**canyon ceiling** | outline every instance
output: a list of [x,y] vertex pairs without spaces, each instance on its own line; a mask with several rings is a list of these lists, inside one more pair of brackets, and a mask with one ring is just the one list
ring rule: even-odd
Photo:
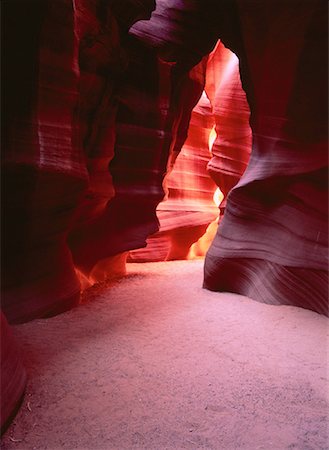
[[[150,261],[187,258],[191,247],[218,218],[219,210],[211,200],[218,185],[223,195],[218,228],[205,258],[204,287],[211,290],[235,292],[265,303],[295,305],[328,315],[327,240],[328,181],[327,128],[327,2],[320,0],[230,0],[163,0],[156,2],[149,0],[11,0],[4,3],[2,17],[2,322],[2,370],[2,424],[7,421],[23,392],[26,378],[8,323],[19,323],[65,311],[79,302],[81,287],[124,271],[126,260]],[[212,146],[208,143],[213,130],[217,133]]]

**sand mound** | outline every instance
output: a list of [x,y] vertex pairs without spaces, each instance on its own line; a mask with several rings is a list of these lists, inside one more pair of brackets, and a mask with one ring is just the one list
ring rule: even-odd
[[310,311],[286,306],[271,306],[258,303],[242,296],[214,293],[202,289],[203,261],[181,261],[168,263],[130,264],[128,277],[115,282],[98,285],[85,292],[83,304],[73,310],[53,318],[15,326],[14,331],[22,346],[29,377],[27,391],[21,410],[3,438],[2,449],[25,449],[111,450],[140,449],[154,450],[171,449],[299,449],[328,449],[328,319]]

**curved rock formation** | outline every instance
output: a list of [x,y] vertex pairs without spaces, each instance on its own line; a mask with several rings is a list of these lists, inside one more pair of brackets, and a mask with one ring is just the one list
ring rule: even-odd
[[[210,159],[209,136],[214,125],[214,120],[209,101],[204,92],[198,103],[192,111],[187,138],[181,150],[179,146],[173,149],[168,165],[168,172],[164,180],[164,185],[167,192],[166,198],[157,206],[157,214],[160,224],[160,231],[147,239],[147,248],[130,252],[130,261],[161,261],[187,258],[190,246],[203,235],[207,227],[218,215],[218,209],[213,201],[213,197],[216,186],[207,173],[207,165]],[[204,83],[204,74],[200,83],[199,95],[201,94]],[[196,81],[196,70],[191,70],[190,77]],[[185,84],[185,98],[189,99],[189,90]]]
[[[208,4],[196,0],[188,3],[159,1],[151,20],[139,22],[128,32],[134,20],[149,18],[154,1],[132,2],[124,9],[119,1],[88,0],[47,2],[35,0],[29,5],[13,0],[4,9],[3,103],[6,113],[3,119],[3,283],[3,308],[10,321],[22,321],[67,309],[78,301],[80,288],[71,257],[79,270],[88,277],[99,261],[145,245],[147,237],[158,229],[155,208],[164,195],[162,184],[169,156],[174,160],[186,138],[190,113],[201,93],[202,79],[191,82],[188,73],[214,46],[218,38],[239,56],[241,76],[252,114],[253,150],[248,169],[236,187],[231,190],[244,170],[248,155],[247,108],[241,90],[235,88],[238,78],[236,63],[223,47],[213,52],[208,62],[207,89],[217,123],[217,137],[209,170],[226,196],[230,190],[228,206],[216,238],[208,254],[205,270],[205,286],[214,289],[230,289],[221,276],[224,264],[240,258],[257,268],[255,279],[262,279],[270,262],[275,274],[281,273],[281,265],[293,280],[299,269],[308,270],[310,290],[320,275],[321,307],[314,306],[315,310],[327,311],[325,286],[326,272],[327,157],[326,148],[327,112],[324,92],[327,73],[322,63],[326,56],[326,25],[323,20],[326,4],[321,1],[276,4],[254,0]],[[281,302],[302,304],[307,301],[302,290],[290,290],[284,278],[276,275],[269,291],[260,297],[272,303],[280,292]],[[247,289],[241,281],[241,292],[259,298],[249,273]],[[164,58],[177,62],[171,65],[157,58],[156,51]],[[154,47],[146,49],[139,39]],[[237,280],[232,289],[240,292]],[[27,22],[26,13],[34,17]],[[66,243],[69,234],[70,249]]]
[[[169,154],[173,162],[186,138],[191,111],[201,94],[204,84],[204,64],[194,69],[191,76],[184,64],[173,67],[158,59],[155,49],[148,49],[135,38],[121,33],[120,44],[112,53],[117,55],[109,63],[108,70],[102,72],[104,86],[104,74],[109,78],[106,82],[111,88],[106,90],[93,115],[88,114],[91,131],[85,140],[88,144],[87,154],[92,153],[93,162],[88,165],[91,182],[81,206],[77,224],[70,234],[70,244],[76,266],[88,278],[99,271],[93,269],[100,260],[105,260],[127,251],[145,246],[147,237],[158,230],[158,221],[155,212],[157,206],[164,196],[163,179],[166,172]],[[124,28],[130,25],[128,20],[121,20],[127,12],[116,3],[111,7],[118,24],[124,23]],[[127,67],[122,66],[121,74],[113,81],[112,73],[121,61],[127,61]],[[112,266],[105,264],[109,270],[108,275],[111,276]],[[102,197],[103,203],[99,202],[95,212],[96,202]],[[95,68],[91,67],[92,77],[95,77]],[[103,178],[99,177],[99,168],[102,168]],[[94,91],[90,91],[90,95],[94,95]],[[88,86],[94,86],[90,81]]]
[[4,32],[3,43],[3,106],[5,113],[3,117],[3,165],[2,214],[3,222],[2,239],[2,308],[9,321],[19,322],[65,310],[78,302],[80,286],[75,274],[70,252],[66,243],[66,238],[78,200],[87,183],[87,173],[79,144],[77,124],[78,84],[78,56],[72,3],[62,0],[55,3],[42,1],[22,2],[15,0],[7,3],[3,9]]
[[[19,322],[53,314],[69,308],[78,302],[81,287],[76,272],[88,279],[92,273],[104,273],[105,266],[112,271],[109,258],[145,245],[147,236],[158,230],[155,208],[164,195],[162,185],[169,155],[176,155],[185,141],[191,112],[202,91],[204,82],[204,64],[193,70],[195,77],[187,75],[194,63],[188,58],[173,66],[159,59],[154,49],[148,49],[133,36],[128,36],[128,29],[136,19],[148,18],[155,4],[152,0],[130,1],[123,9],[121,1],[88,0],[45,2],[38,0],[22,6],[15,0],[6,5],[4,12],[4,72],[3,77],[5,116],[4,121],[3,198],[4,236],[3,243],[3,307],[9,321]],[[100,272],[93,269],[102,260],[106,260]],[[33,20],[26,21],[27,12],[33,15]]]
[[[29,5],[14,1],[4,7],[4,64],[3,83],[5,108],[3,146],[3,262],[3,308],[10,322],[19,322],[60,312],[78,303],[80,286],[72,260],[83,276],[89,276],[99,261],[133,248],[143,246],[148,235],[157,230],[156,206],[163,196],[162,183],[172,135],[171,128],[175,115],[168,107],[172,76],[167,64],[159,62],[154,50],[146,51],[135,39],[128,37],[128,29],[135,20],[147,18],[155,4],[152,0],[132,1],[124,9],[119,1],[90,0],[47,2],[36,0]],[[129,142],[134,146],[140,161],[140,171],[135,169],[136,158],[126,148]],[[27,13],[34,15],[32,21],[26,21]],[[143,141],[135,140],[136,132]],[[141,101],[145,112],[140,114]],[[150,82],[143,86],[147,76]],[[112,265],[107,264],[110,275]],[[66,243],[69,235],[70,249]],[[161,110],[161,103],[168,105]],[[154,196],[147,195],[151,189]]]
[[214,241],[207,255],[205,266],[205,287],[216,290],[227,290],[247,295],[257,300],[269,303],[282,303],[305,307],[328,315],[327,240],[327,150],[326,137],[327,121],[325,93],[327,75],[322,63],[326,57],[326,25],[323,18],[327,9],[323,2],[299,2],[297,12],[294,4],[263,2],[238,2],[243,50],[239,51],[243,81],[251,109],[251,125],[253,133],[253,146],[250,163],[245,174],[229,196],[225,215]]
[[[245,94],[242,88],[240,80],[238,58],[219,41],[207,59],[206,59],[189,72],[192,77],[196,68],[204,66],[205,91],[192,113],[187,140],[180,151],[172,154],[169,163],[168,173],[164,181],[168,193],[166,199],[158,205],[157,214],[160,224],[160,231],[147,239],[147,248],[129,253],[132,261],[155,261],[186,258],[191,245],[203,235],[208,225],[218,217],[218,211],[213,202],[213,197],[216,186],[209,178],[209,173],[224,195],[220,208],[224,211],[228,193],[240,179],[246,168],[251,150],[251,130],[249,124],[250,113]],[[216,228],[218,221],[209,229],[207,237],[195,247],[195,255],[200,256],[204,255],[212,239],[211,235]],[[211,144],[212,157],[209,162],[210,133],[216,123],[215,141]],[[185,91],[190,86],[186,84]]]
[[[210,173],[225,195],[225,214],[206,257],[204,287],[214,290],[236,292],[264,302],[300,306],[328,315],[328,245],[327,64],[327,3],[323,0],[240,0],[208,2],[201,0],[160,0],[149,21],[155,0],[29,0],[9,0],[2,7],[2,155],[2,308],[9,322],[21,322],[58,313],[78,304],[81,286],[79,279],[85,284],[124,272],[126,252],[145,246],[147,237],[159,229],[155,209],[164,196],[163,182],[167,169],[177,163],[168,179],[169,201],[178,205],[177,193],[186,182],[186,192],[191,191],[190,180],[176,181],[177,173],[187,171],[185,165],[191,152],[178,155],[187,135],[191,112],[204,89],[207,60],[207,90],[216,124],[217,138],[209,167]],[[159,233],[154,241],[161,260],[185,257],[192,235],[185,232],[193,216],[195,241],[211,216],[208,204],[212,182],[204,177],[204,165],[201,171],[202,187],[197,205],[185,198],[185,208],[168,235]],[[24,389],[25,375],[11,342],[7,325],[4,321],[2,329],[5,334],[3,354],[3,421],[8,420]],[[192,116],[190,133],[192,153],[195,141],[205,152],[206,134],[196,135],[199,129],[211,129],[211,116],[197,109]],[[241,89],[236,59],[221,45],[207,58],[219,40],[238,56],[242,84],[251,111],[252,153],[246,170],[250,137],[246,99]],[[172,225],[164,210],[160,206],[163,228]]]
[[[204,286],[210,289],[238,292],[264,302],[290,304],[306,307],[328,315],[327,280],[327,111],[327,70],[325,65],[327,44],[326,3],[322,1],[276,2],[254,0],[205,4],[197,1],[188,4],[172,1],[167,4],[161,1],[157,13],[137,33],[145,42],[158,48],[159,53],[171,61],[197,60],[219,39],[239,56],[241,78],[251,111],[251,125],[253,136],[252,154],[247,170],[229,195],[225,214],[206,259]],[[196,42],[191,35],[191,29],[195,24],[201,40]],[[227,275],[232,267],[240,267],[231,276]],[[169,37],[163,29],[170,29]]]
[[167,199],[158,205],[157,212],[160,223],[160,234],[168,236],[170,240],[170,246],[166,260],[183,259],[187,257],[190,246],[203,235],[207,227],[218,215],[218,209],[213,201],[213,197],[216,186],[207,173],[207,164],[210,158],[209,137],[214,125],[214,121],[209,101],[204,92],[192,113],[188,134],[186,141],[175,160],[173,168],[165,179],[165,185],[168,191]]
[[238,57],[228,49],[219,41],[209,57],[207,67],[206,80],[206,91],[211,103],[216,125],[216,138],[212,147],[212,158],[208,165],[209,173],[220,189],[224,196],[220,206],[221,211],[224,212],[228,194],[241,178],[248,164],[251,150],[251,130],[249,124],[250,112],[245,93],[242,88],[240,77]]

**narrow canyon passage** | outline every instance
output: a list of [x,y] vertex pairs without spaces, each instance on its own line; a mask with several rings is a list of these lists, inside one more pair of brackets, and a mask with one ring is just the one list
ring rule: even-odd
[[14,333],[19,340],[28,374],[28,383],[22,407],[3,438],[3,450],[49,449],[88,450],[94,449],[107,450],[142,449],[148,450],[181,449],[249,449],[326,449],[328,444],[327,425],[328,405],[328,319],[311,311],[295,307],[266,305],[235,294],[215,293],[202,289],[203,260],[137,264],[128,264],[128,277],[94,286],[85,291],[82,305],[56,317],[37,320],[13,327]]
[[266,0],[6,0],[1,2],[1,113],[1,339],[0,422],[4,450],[61,450],[266,449],[329,450],[328,264],[328,2],[321,0],[274,1]]

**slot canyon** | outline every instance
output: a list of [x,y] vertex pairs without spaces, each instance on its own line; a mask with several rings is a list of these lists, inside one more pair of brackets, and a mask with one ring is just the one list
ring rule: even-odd
[[2,0],[1,5],[1,147],[1,447],[5,450],[101,450],[266,449],[326,450],[329,446],[328,158],[328,2],[321,0]]

